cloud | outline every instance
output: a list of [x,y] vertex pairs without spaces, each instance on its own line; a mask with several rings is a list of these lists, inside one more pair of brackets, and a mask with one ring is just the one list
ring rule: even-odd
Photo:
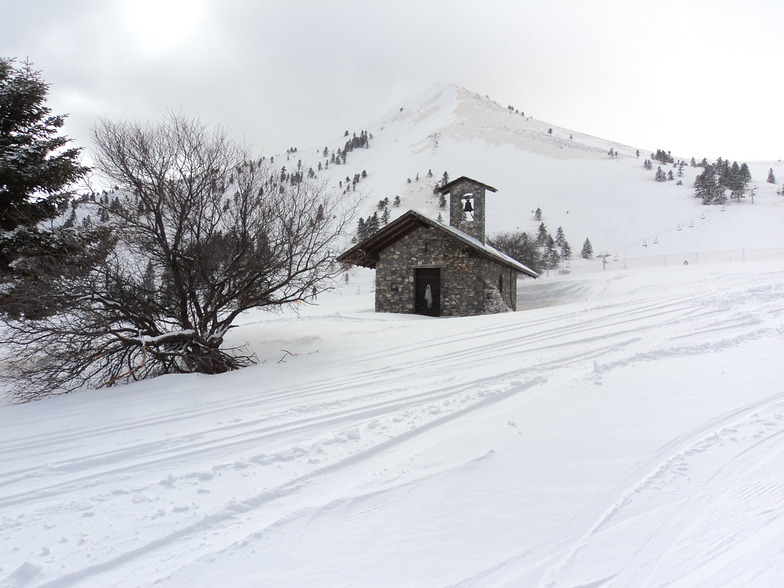
[[348,129],[355,130],[437,81],[456,83],[558,125],[647,148],[665,148],[686,155],[748,159],[775,158],[784,124],[778,115],[777,57],[782,51],[777,24],[784,16],[784,4],[762,0],[738,6],[722,1],[697,0],[687,3],[664,0],[651,5],[609,0],[580,3],[569,0],[533,1],[434,0],[238,2],[159,0],[99,2],[86,0],[25,2],[12,0],[6,12],[13,25],[0,40],[0,55],[30,58],[51,85],[52,109],[71,113],[65,130],[79,144],[89,144],[89,129],[97,117],[155,121],[170,109],[224,126],[260,151],[279,152],[289,146],[319,145]]

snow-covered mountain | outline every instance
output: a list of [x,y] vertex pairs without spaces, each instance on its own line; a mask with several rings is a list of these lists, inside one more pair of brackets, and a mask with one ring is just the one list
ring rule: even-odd
[[[476,93],[452,85],[438,84],[375,121],[350,132],[368,131],[372,136],[369,149],[357,149],[348,154],[346,165],[331,166],[321,173],[338,190],[338,183],[366,171],[369,176],[356,186],[367,196],[366,214],[371,215],[380,199],[401,197],[401,208],[391,209],[392,218],[410,208],[420,209],[436,217],[438,213],[437,201],[431,189],[446,171],[452,179],[465,174],[499,189],[488,201],[488,233],[515,230],[535,232],[539,223],[532,218],[537,207],[543,211],[542,221],[553,235],[560,225],[576,254],[587,237],[591,240],[595,253],[605,252],[622,259],[666,254],[784,246],[784,197],[777,194],[784,179],[784,165],[780,162],[748,162],[756,189],[753,206],[750,197],[723,207],[705,206],[694,196],[693,181],[702,168],[684,167],[684,176],[665,182],[655,182],[656,160],[652,171],[643,168],[643,161],[658,149],[667,150],[667,146],[632,146],[601,139],[532,118],[521,104],[512,110]],[[324,163],[323,148],[341,149],[348,137],[339,138],[288,156],[290,166],[300,159],[305,169]],[[703,159],[702,153],[671,154],[677,160]],[[765,182],[770,168],[779,180],[776,185]],[[677,172],[672,166],[663,165],[663,170]],[[610,158],[610,149],[619,155]]]
[[[319,175],[334,184],[367,171],[357,188],[368,193],[367,214],[380,198],[401,196],[402,207],[439,213],[428,184],[444,174],[467,175],[499,188],[488,197],[490,231],[537,228],[531,211],[540,206],[551,232],[561,225],[575,250],[586,236],[595,246],[623,258],[699,251],[701,263],[641,269],[618,263],[521,281],[517,313],[448,319],[373,313],[373,271],[355,268],[334,292],[277,314],[249,312],[228,336],[229,344],[247,344],[260,360],[257,366],[217,376],[173,375],[106,390],[85,390],[24,405],[0,405],[0,588],[133,586],[334,587],[338,586],[615,588],[664,586],[775,587],[784,576],[784,391],[780,364],[784,351],[784,262],[780,252],[761,262],[702,263],[708,251],[784,246],[783,199],[765,179],[770,166],[784,180],[781,164],[749,162],[758,189],[754,199],[720,208],[702,206],[692,195],[693,169],[687,168],[683,186],[656,182],[641,161],[656,149],[619,145],[525,117],[457,87],[439,86],[363,128],[374,135],[369,149],[357,149]],[[317,167],[325,148],[342,148],[346,137],[288,155],[287,166]]]

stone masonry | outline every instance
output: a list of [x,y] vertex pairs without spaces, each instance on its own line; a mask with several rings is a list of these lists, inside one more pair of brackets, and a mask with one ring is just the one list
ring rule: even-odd
[[428,226],[417,228],[381,252],[376,267],[376,312],[414,313],[414,269],[424,267],[441,269],[441,316],[469,316],[516,309],[517,283],[517,273],[514,269],[490,259],[441,230]]
[[[482,184],[467,178],[462,178],[450,187],[450,225],[477,239],[482,243],[486,243],[485,228],[485,189]],[[464,213],[466,201],[470,201],[473,208],[473,214]]]

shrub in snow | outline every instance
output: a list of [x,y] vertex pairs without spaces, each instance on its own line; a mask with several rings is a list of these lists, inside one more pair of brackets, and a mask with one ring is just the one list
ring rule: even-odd
[[243,351],[222,348],[224,337],[240,314],[252,308],[273,308],[308,299],[341,269],[333,263],[337,239],[353,216],[353,204],[328,192],[313,180],[286,181],[281,173],[234,144],[223,131],[213,131],[200,122],[173,115],[155,127],[100,121],[95,131],[97,168],[106,176],[138,197],[140,206],[122,206],[113,211],[103,239],[80,258],[79,270],[63,275],[39,266],[26,288],[17,289],[16,296],[40,296],[41,304],[61,311],[36,321],[7,318],[2,342],[14,353],[12,368],[20,401],[86,386],[104,386],[169,373],[220,373],[251,364],[254,359]]

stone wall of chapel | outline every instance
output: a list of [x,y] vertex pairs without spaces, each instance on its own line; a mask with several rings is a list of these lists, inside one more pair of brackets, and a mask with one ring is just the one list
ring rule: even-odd
[[418,267],[439,267],[441,271],[441,316],[468,316],[500,311],[498,301],[499,295],[507,309],[516,309],[516,272],[510,268],[486,258],[446,233],[430,227],[420,227],[385,249],[380,254],[376,269],[375,299],[377,312],[414,313],[414,270]]

